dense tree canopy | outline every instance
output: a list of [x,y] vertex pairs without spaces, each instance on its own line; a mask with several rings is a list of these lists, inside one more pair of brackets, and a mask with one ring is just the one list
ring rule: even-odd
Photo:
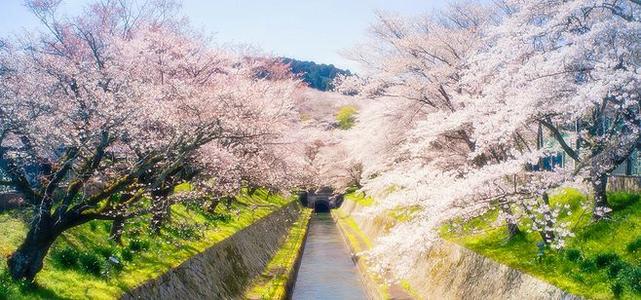
[[282,62],[290,66],[292,73],[299,75],[303,81],[313,88],[323,91],[329,91],[332,87],[332,81],[339,75],[351,75],[351,71],[337,68],[334,65],[320,64],[310,61],[304,61],[288,58],[282,58]]
[[[538,234],[544,247],[560,250],[572,233],[568,224],[559,220],[568,210],[550,203],[549,195],[568,185],[590,192],[592,201],[583,203],[596,222],[609,216],[605,190],[609,174],[641,144],[641,42],[641,3],[633,0],[561,0],[541,1],[507,0],[488,3],[455,3],[433,14],[411,17],[380,13],[370,32],[370,40],[350,53],[364,68],[358,76],[330,65],[239,53],[216,45],[176,15],[178,5],[172,1],[103,0],[90,5],[82,16],[61,19],[55,12],[60,1],[31,0],[26,4],[43,24],[43,30],[0,41],[0,189],[16,190],[35,213],[25,240],[8,260],[10,274],[17,279],[34,280],[51,245],[63,232],[93,220],[110,220],[117,229],[125,219],[142,216],[157,230],[167,218],[172,205],[190,200],[211,208],[245,188],[263,187],[277,192],[331,185],[339,192],[353,186],[381,200],[366,213],[377,214],[400,208],[410,208],[417,213],[390,230],[371,253],[379,270],[401,276],[412,268],[415,260],[438,236],[437,230],[444,221],[455,217],[470,218],[496,207],[511,237],[524,230]],[[193,191],[175,194],[175,186],[190,181]],[[567,157],[569,163],[554,165],[544,163],[554,157]],[[305,85],[323,91],[333,88],[348,97],[306,89]]]
[[[567,236],[572,235],[567,224],[556,220],[566,209],[549,204],[549,194],[563,186],[572,186],[591,191],[593,203],[584,203],[593,209],[593,219],[598,220],[608,215],[605,189],[608,176],[639,144],[640,122],[639,67],[639,15],[641,7],[637,1],[531,1],[509,0],[485,4],[471,3],[453,4],[434,14],[410,18],[382,13],[371,29],[371,41],[353,50],[352,57],[363,64],[364,72],[358,76],[339,76],[336,85],[338,91],[372,98],[386,104],[372,105],[366,118],[360,118],[353,136],[345,141],[364,168],[362,181],[364,190],[381,198],[378,211],[399,207],[422,207],[421,212],[413,221],[398,225],[373,252],[383,270],[396,270],[398,275],[407,272],[415,256],[421,254],[416,245],[428,247],[442,221],[458,216],[466,218],[477,215],[492,207],[499,207],[512,234],[518,233],[517,220],[529,218],[530,230],[539,232],[543,243],[555,248],[563,247]],[[563,152],[570,162],[558,167],[543,169],[544,160]]]
[[[297,115],[292,103],[300,89],[300,82],[273,59],[242,57],[227,50],[210,47],[208,41],[181,20],[167,17],[176,14],[172,1],[147,2],[142,6],[136,6],[134,1],[100,1],[88,7],[84,15],[73,19],[59,19],[56,13],[58,1],[32,1],[27,4],[47,29],[42,33],[28,33],[20,38],[5,42],[0,52],[0,166],[9,178],[0,184],[14,188],[35,211],[34,218],[25,241],[8,260],[10,273],[15,278],[32,280],[42,267],[44,257],[52,244],[64,231],[95,219],[119,221],[138,216],[150,216],[151,227],[157,228],[167,216],[170,205],[181,200],[214,201],[235,194],[244,186],[263,186],[275,191],[289,191],[301,183],[302,161],[289,137],[297,128]],[[196,189],[187,196],[173,196],[174,187],[185,181],[190,181]],[[260,75],[266,70],[271,74],[267,79]]]

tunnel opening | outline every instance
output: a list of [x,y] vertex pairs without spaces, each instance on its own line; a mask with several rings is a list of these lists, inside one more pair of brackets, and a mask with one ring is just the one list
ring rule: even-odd
[[306,192],[299,192],[298,194],[298,198],[300,202],[304,207],[308,207],[308,193]]
[[329,202],[325,201],[316,201],[314,204],[314,212],[321,213],[327,213],[330,211],[330,207]]

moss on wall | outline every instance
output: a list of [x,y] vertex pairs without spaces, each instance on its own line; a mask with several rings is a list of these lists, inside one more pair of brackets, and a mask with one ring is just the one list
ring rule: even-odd
[[254,279],[243,298],[248,299],[286,299],[291,292],[296,275],[298,266],[302,255],[303,249],[307,234],[310,218],[313,210],[309,209],[304,209],[297,220],[290,229],[287,238],[261,275]]

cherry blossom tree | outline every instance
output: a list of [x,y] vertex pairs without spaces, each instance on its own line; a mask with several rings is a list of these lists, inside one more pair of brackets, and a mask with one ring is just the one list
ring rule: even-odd
[[[426,168],[447,172],[452,171],[459,177],[466,176],[472,170],[513,160],[530,151],[528,140],[531,135],[531,129],[519,127],[510,139],[482,139],[476,136],[477,126],[483,126],[487,121],[478,109],[472,97],[476,91],[468,89],[462,80],[468,69],[468,63],[485,44],[484,29],[500,21],[502,12],[494,7],[470,4],[452,4],[447,10],[435,15],[406,20],[392,15],[379,14],[379,22],[372,27],[373,39],[372,44],[360,48],[354,56],[357,60],[365,62],[366,76],[362,78],[339,78],[338,90],[350,94],[359,91],[363,95],[397,103],[398,111],[405,114],[405,127],[412,129],[401,135],[404,146],[393,150],[399,155],[391,160],[398,164],[399,158],[409,164],[420,164]],[[515,154],[511,149],[517,149]]]
[[[563,212],[549,204],[549,191],[573,180],[572,175],[562,170],[532,173],[526,166],[539,163],[550,152],[539,143],[540,131],[537,124],[524,120],[520,105],[503,107],[498,98],[487,97],[487,89],[476,67],[482,64],[479,54],[495,46],[489,37],[489,29],[502,25],[512,12],[507,5],[454,4],[444,11],[431,15],[407,19],[391,15],[379,14],[380,20],[372,27],[373,39],[369,44],[359,47],[353,57],[363,63],[364,73],[358,77],[338,78],[337,90],[346,94],[360,94],[385,103],[367,114],[370,118],[359,118],[356,128],[364,131],[353,136],[347,143],[364,147],[353,147],[355,156],[365,157],[364,190],[380,201],[368,213],[382,215],[386,210],[407,207],[418,207],[419,211],[412,221],[397,225],[372,252],[382,269],[391,268],[402,274],[416,257],[438,237],[436,230],[444,221],[458,216],[466,218],[478,215],[494,207],[499,208],[511,235],[519,234],[518,219],[528,217],[545,244],[560,248],[568,234],[567,225],[556,221]],[[393,138],[380,141],[370,138],[372,133],[393,133]],[[392,257],[404,257],[402,263],[390,257],[391,250],[397,253]],[[515,95],[521,92],[503,86]],[[375,156],[387,157],[378,161]]]
[[[373,41],[369,44],[361,47],[353,55],[356,60],[364,62],[365,78],[339,78],[338,90],[352,95],[358,89],[362,95],[392,101],[397,100],[406,112],[414,119],[415,125],[411,150],[414,157],[418,157],[443,170],[461,169],[466,165],[478,167],[510,158],[509,147],[495,144],[490,147],[479,147],[474,136],[473,122],[480,117],[470,107],[470,91],[465,89],[461,80],[468,68],[467,63],[484,44],[483,29],[500,19],[500,13],[488,6],[469,4],[452,4],[448,9],[437,15],[420,17],[407,20],[393,15],[379,14],[379,20],[372,28]],[[519,144],[525,139],[515,139],[510,143]],[[414,103],[404,102],[400,100],[409,100]]]
[[[635,1],[503,1],[489,5],[475,4],[453,4],[444,11],[418,18],[405,18],[381,13],[372,30],[373,38],[370,43],[359,47],[352,56],[363,65],[364,72],[358,76],[338,78],[337,91],[350,95],[359,94],[388,104],[359,118],[355,130],[364,130],[344,143],[355,145],[353,155],[364,158],[363,189],[381,200],[368,213],[375,214],[400,206],[417,206],[423,208],[412,221],[398,225],[372,252],[382,270],[393,268],[403,274],[418,252],[416,245],[429,245],[436,235],[434,231],[443,221],[457,216],[470,217],[498,206],[511,234],[524,230],[517,226],[519,219],[526,218],[545,243],[556,248],[563,247],[565,239],[572,234],[567,224],[558,220],[568,209],[549,203],[550,193],[565,185],[583,188],[585,182],[589,183],[594,195],[594,219],[600,219],[608,213],[605,190],[608,176],[639,144],[639,115],[638,72],[639,4]],[[534,165],[542,165],[543,159],[558,151],[565,152],[575,163],[545,171],[535,171]],[[383,143],[365,134],[377,133],[395,131],[393,143]],[[545,137],[555,140],[554,146],[547,145]]]
[[474,86],[481,90],[482,100],[492,110],[491,114],[504,116],[507,121],[513,124],[530,123],[544,127],[558,143],[567,156],[574,160],[575,174],[584,176],[592,187],[594,199],[594,219],[600,219],[607,215],[606,187],[609,174],[630,156],[641,140],[639,112],[640,96],[637,87],[639,83],[639,14],[641,6],[637,1],[552,1],[545,2],[505,1],[511,13],[497,26],[488,30],[489,46],[475,58],[469,75]]
[[[93,220],[123,220],[142,215],[152,215],[152,225],[160,223],[168,211],[169,206],[182,198],[171,195],[175,186],[188,180],[205,192],[234,194],[245,179],[263,185],[285,187],[287,171],[282,170],[293,166],[280,144],[295,120],[291,102],[299,87],[299,81],[283,74],[280,65],[252,60],[218,49],[212,49],[205,37],[192,31],[184,21],[166,17],[176,14],[176,4],[168,1],[149,2],[142,6],[129,5],[127,1],[104,1],[91,5],[83,16],[72,19],[59,19],[56,14],[57,1],[30,1],[29,6],[44,25],[46,33],[28,34],[17,40],[4,43],[0,55],[0,95],[2,128],[0,134],[0,168],[6,171],[10,181],[1,183],[14,187],[35,210],[34,218],[24,241],[8,260],[9,271],[14,278],[32,280],[42,267],[44,258],[53,242],[66,230]],[[276,170],[260,178],[258,171],[272,168]],[[260,75],[266,70],[275,76]]]

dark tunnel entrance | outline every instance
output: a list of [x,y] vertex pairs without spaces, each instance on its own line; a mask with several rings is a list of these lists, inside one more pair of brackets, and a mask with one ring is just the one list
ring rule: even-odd
[[325,201],[315,201],[314,206],[314,212],[321,213],[327,213],[330,211],[330,207],[329,202]]

